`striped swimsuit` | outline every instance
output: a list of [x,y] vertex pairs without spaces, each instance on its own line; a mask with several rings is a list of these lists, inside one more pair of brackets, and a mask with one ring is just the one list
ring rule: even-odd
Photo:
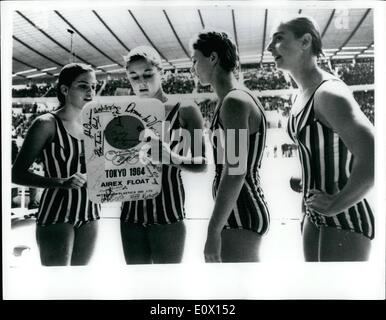
[[[315,119],[314,108],[314,97],[316,90],[326,81],[325,79],[314,92],[305,106],[297,115],[290,114],[288,125],[288,132],[292,140],[298,145],[300,158],[302,166],[303,188],[303,195],[305,199],[310,189],[317,189],[325,192],[329,194],[334,194],[340,191],[346,184],[351,172],[354,160],[353,156],[339,136],[334,131]],[[372,211],[366,199],[363,199],[346,210],[333,217],[327,217],[312,211],[306,207],[306,214],[310,219],[310,221],[318,227],[325,226],[348,230],[362,234],[370,239],[374,239],[374,219]]]
[[[249,145],[247,165],[247,172],[245,180],[235,205],[231,212],[224,229],[244,229],[253,231],[263,236],[269,229],[270,219],[268,207],[262,190],[260,186],[260,182],[259,171],[265,147],[267,125],[263,109],[258,100],[254,98],[252,94],[247,91],[241,90],[251,96],[260,112],[262,121],[259,127],[259,131],[253,134],[249,135]],[[212,191],[214,199],[216,198],[224,164],[218,163],[217,150],[220,146],[224,151],[223,138],[219,139],[213,132],[218,129],[221,136],[224,137],[224,129],[220,121],[219,115],[221,106],[218,106],[217,110],[214,115],[211,126],[213,150],[216,168],[215,177],[213,183]]]
[[[88,198],[86,187],[74,189],[47,188],[43,191],[37,216],[37,224],[43,226],[59,223],[69,223],[74,225],[74,227],[79,227],[87,222],[99,219],[100,209],[100,205],[92,202]],[[72,136],[66,131],[60,118],[53,113],[56,124],[56,132],[53,141],[43,149],[42,154],[45,177],[52,178],[67,178],[78,172],[85,172],[85,159],[81,157],[82,145],[82,141]]]
[[[123,202],[121,214],[121,222],[130,223],[141,224],[145,226],[157,224],[164,225],[178,222],[185,218],[185,210],[184,206],[185,198],[185,194],[181,176],[181,170],[173,166],[167,165],[162,165],[162,183],[161,192],[153,199]],[[169,121],[170,125],[167,133],[170,139],[170,146],[171,150],[181,155],[184,151],[181,147],[181,143],[182,134],[180,133],[181,127],[179,120],[179,102],[168,114],[165,121]]]

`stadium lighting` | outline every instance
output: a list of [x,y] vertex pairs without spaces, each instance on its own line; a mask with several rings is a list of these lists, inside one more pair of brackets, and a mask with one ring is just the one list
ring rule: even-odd
[[365,54],[361,54],[356,57],[363,58],[372,58],[375,56],[373,54],[369,54],[363,53]]
[[115,64],[104,65],[100,66],[97,66],[97,68],[105,68],[117,66],[119,65],[117,64],[113,63]]
[[192,65],[190,61],[189,62],[181,63],[179,63],[175,64],[176,68],[179,69],[191,68]]
[[118,68],[120,69],[116,69],[107,71],[107,73],[113,73],[120,72],[124,72],[127,70],[124,68]]
[[37,69],[30,69],[28,70],[27,70],[15,73],[17,75],[28,73],[37,71]]
[[358,47],[342,47],[342,50],[362,50],[367,48],[368,47],[360,46]]
[[162,63],[162,67],[165,69],[166,68],[170,69],[174,69],[174,67],[170,66],[171,65],[167,62],[163,61]]
[[186,58],[183,58],[179,59],[175,59],[169,61],[172,63],[178,63],[191,62],[191,59]]
[[49,67],[51,68],[47,68],[40,70],[44,72],[45,71],[51,71],[57,69],[57,67]]
[[334,56],[330,59],[350,59],[354,58],[354,55],[341,55],[337,56]]
[[240,59],[257,59],[261,58],[261,54],[255,54],[253,55],[246,55],[240,56]]
[[361,52],[359,51],[342,51],[335,54],[340,55],[346,55],[348,54],[353,55],[358,54]]
[[45,72],[42,73],[35,74],[33,75],[27,76],[27,78],[33,78],[37,77],[48,74]]

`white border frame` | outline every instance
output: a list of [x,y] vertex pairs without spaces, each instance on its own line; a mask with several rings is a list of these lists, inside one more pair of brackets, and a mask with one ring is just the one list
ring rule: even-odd
[[[99,268],[94,266],[65,268],[52,267],[22,268],[13,269],[9,268],[8,253],[10,249],[7,242],[10,236],[9,215],[3,213],[3,294],[5,299],[196,299],[248,299],[252,300],[267,299],[385,299],[385,177],[385,107],[385,60],[386,8],[384,3],[371,1],[341,1],[337,2],[299,1],[240,1],[236,2],[220,1],[187,1],[182,3],[153,1],[108,1],[108,7],[124,5],[157,6],[164,4],[187,6],[225,5],[229,4],[265,7],[287,6],[301,8],[316,6],[322,8],[369,7],[374,8],[375,70],[376,156],[376,187],[377,191],[376,214],[376,234],[378,246],[378,254],[369,263],[288,263],[286,272],[275,263],[243,264],[208,264],[133,266],[115,266]],[[3,212],[9,212],[11,203],[10,194],[10,156],[11,126],[10,121],[11,91],[12,41],[12,11],[19,8],[25,10],[43,6],[48,10],[72,6],[81,8],[88,7],[98,8],[107,5],[104,1],[83,2],[67,1],[19,1],[1,3],[1,71],[2,109],[2,160]],[[366,275],[359,280],[357,275]]]

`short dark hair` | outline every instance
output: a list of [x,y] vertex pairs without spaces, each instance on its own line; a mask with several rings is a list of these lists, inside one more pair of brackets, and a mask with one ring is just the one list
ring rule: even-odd
[[61,85],[65,85],[69,87],[75,80],[78,76],[84,73],[90,72],[94,72],[94,69],[89,65],[88,65],[81,63],[71,63],[66,65],[61,69],[61,70],[58,77],[57,90],[57,97],[60,103],[59,108],[61,108],[65,103],[65,97],[61,91],[60,89]]
[[191,47],[195,50],[199,50],[205,57],[209,57],[212,52],[216,52],[219,57],[219,63],[222,68],[226,71],[230,72],[235,70],[238,66],[239,62],[239,57],[235,43],[231,40],[227,33],[223,32],[209,31],[204,31],[199,33],[196,37],[191,40]]
[[282,24],[288,28],[289,30],[293,32],[296,38],[301,38],[304,34],[309,33],[312,37],[312,53],[319,58],[320,56],[324,56],[322,49],[322,42],[320,34],[319,27],[316,22],[312,18],[304,16],[300,16],[302,17],[297,17],[293,19],[282,22]]

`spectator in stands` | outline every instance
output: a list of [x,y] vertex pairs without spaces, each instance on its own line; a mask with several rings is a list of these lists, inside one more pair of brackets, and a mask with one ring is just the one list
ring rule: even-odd
[[248,89],[253,90],[260,90],[258,91],[266,90],[270,90],[285,89],[290,87],[290,83],[286,80],[282,72],[277,70],[269,65],[265,64],[260,69],[254,70],[249,71],[247,75],[244,75],[244,84]]
[[[15,140],[12,140],[11,149],[12,165],[16,159],[17,155],[18,155],[19,149],[17,145]],[[18,195],[18,188],[16,187],[12,187],[11,192],[11,206],[12,208],[16,207],[16,203],[15,200]]]
[[[164,138],[169,143],[163,142],[163,156],[167,157],[168,163],[162,165],[162,185],[160,194],[153,199],[123,202],[122,206],[121,219],[121,236],[125,259],[127,264],[176,263],[181,262],[185,243],[186,229],[184,222],[185,214],[184,202],[185,198],[184,186],[181,177],[181,169],[196,172],[206,170],[206,165],[202,155],[204,148],[204,142],[202,136],[200,141],[195,141],[194,130],[203,130],[203,119],[197,106],[192,102],[184,102],[175,97],[167,96],[163,90],[161,82],[162,65],[160,56],[154,48],[146,46],[133,48],[128,55],[124,57],[127,71],[127,76],[135,94],[141,98],[154,98],[164,103],[166,119],[169,123],[169,129],[164,133],[170,136]],[[188,131],[192,140],[190,145],[191,153],[195,158],[189,158],[185,155],[190,146],[185,147],[178,141],[182,130]]]
[[306,261],[363,261],[368,259],[372,240],[374,236],[374,216],[365,196],[374,184],[374,141],[373,126],[361,111],[351,92],[344,83],[334,76],[317,67],[317,59],[322,53],[322,44],[318,27],[313,19],[300,16],[293,19],[283,21],[274,29],[272,38],[267,49],[272,53],[278,68],[289,71],[301,91],[291,111],[288,128],[291,138],[299,144],[303,174],[303,192],[306,214],[303,235],[304,252]]
[[[345,61],[337,61],[331,62],[328,60],[318,61],[318,65],[324,70],[339,77],[349,85],[366,84],[370,84],[374,83],[374,61],[365,61],[359,60],[354,63]],[[291,88],[293,80],[285,77],[283,73],[274,66],[263,64],[262,66],[244,71],[242,75],[244,85],[251,90],[275,90]],[[165,93],[170,94],[183,94],[192,93],[213,92],[210,85],[204,86],[199,83],[197,85],[188,73],[169,72],[163,76],[163,88]],[[12,89],[12,97],[55,97],[55,91],[52,83],[48,83],[41,86],[32,85],[22,89]],[[103,96],[113,96],[117,89],[125,89],[129,88],[130,96],[132,91],[126,78],[120,78],[118,79],[111,79],[105,80],[106,87],[100,87],[104,84],[99,81],[97,87],[97,92],[101,91]]]
[[[12,168],[12,179],[14,183],[35,187],[44,188],[37,216],[36,236],[40,253],[41,263],[47,266],[83,265],[88,263],[92,255],[97,234],[97,229],[100,210],[100,205],[91,202],[88,197],[86,188],[87,178],[85,170],[83,143],[81,139],[83,132],[83,128],[81,124],[81,112],[84,105],[93,100],[95,94],[96,80],[95,73],[91,67],[80,63],[73,63],[65,66],[60,71],[57,88],[57,93],[60,106],[54,111],[40,116],[36,118],[29,129],[21,149]],[[44,170],[44,177],[28,170],[38,156],[43,160]]]
[[181,94],[192,93],[194,88],[194,81],[191,75],[176,73],[178,74],[172,73],[168,73],[168,75],[163,79],[162,83],[162,87],[165,93],[168,94]]
[[38,106],[36,102],[35,101],[31,109],[31,113],[36,113],[37,111]]
[[[216,133],[212,135],[216,169],[213,189],[215,196],[215,204],[209,223],[204,253],[206,262],[259,262],[259,248],[262,237],[269,228],[269,212],[260,186],[258,174],[265,146],[266,128],[266,120],[261,103],[243,86],[237,81],[234,72],[238,67],[239,59],[235,44],[226,33],[213,31],[199,33],[198,37],[192,38],[192,70],[198,77],[201,84],[205,85],[210,84],[219,100],[211,128],[213,133],[217,131],[226,138],[222,141]],[[238,161],[230,160],[229,153],[236,154],[239,150],[242,155]],[[228,129],[235,133],[235,145],[228,138]],[[244,132],[246,141],[241,141],[241,136]],[[241,145],[246,148],[242,152],[238,149]]]
[[374,91],[372,90],[370,91],[360,91],[354,92],[354,97],[358,103],[361,107],[361,108],[364,113],[373,124],[374,124]]
[[344,62],[334,64],[338,75],[347,85],[370,84],[374,83],[374,62],[359,62],[353,61],[352,63]]

